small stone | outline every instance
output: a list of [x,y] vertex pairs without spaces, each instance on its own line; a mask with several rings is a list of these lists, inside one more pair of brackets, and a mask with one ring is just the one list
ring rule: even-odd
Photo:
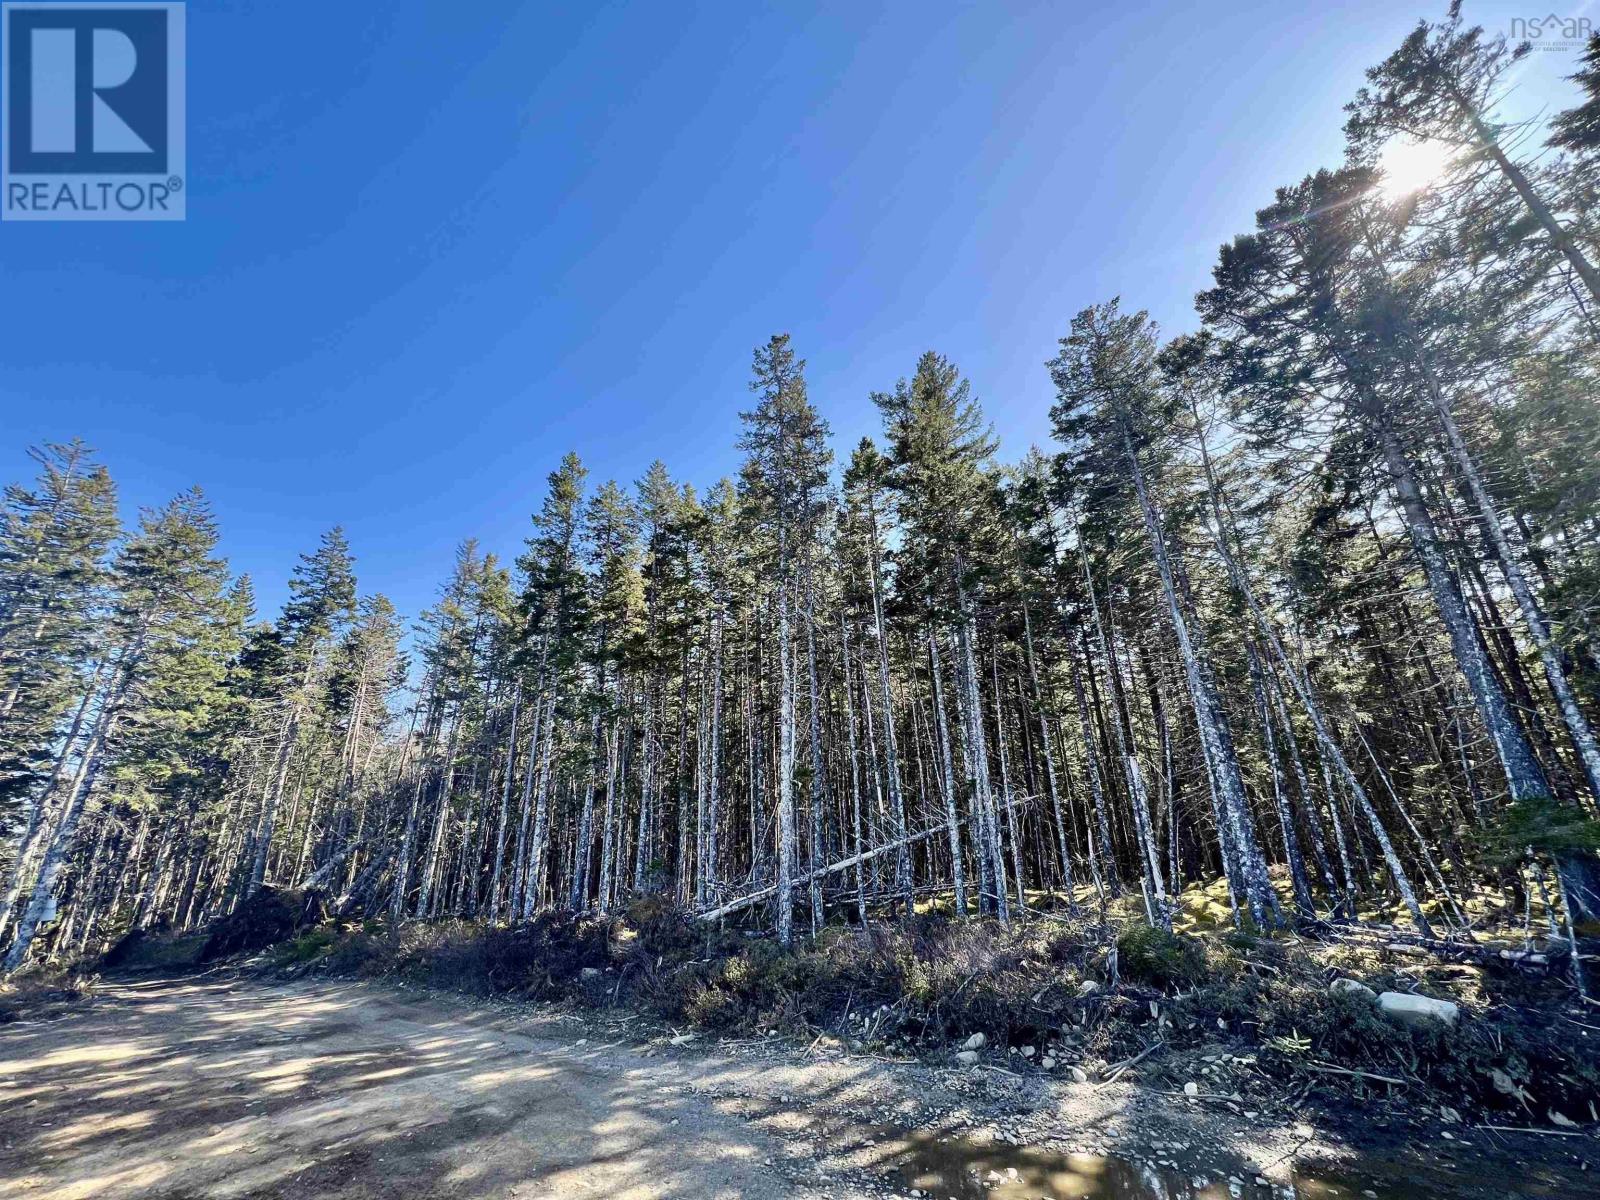
[[1437,1025],[1454,1026],[1459,1019],[1460,1009],[1455,1003],[1407,993],[1385,992],[1377,997],[1379,1009],[1388,1017],[1398,1023],[1414,1027],[1425,1027]]
[[1090,979],[1086,979],[1079,984],[1077,991],[1077,996],[1081,998],[1091,996],[1100,990],[1100,985],[1097,981]]
[[1376,1000],[1377,994],[1374,990],[1356,980],[1347,978],[1340,978],[1334,980],[1329,987],[1330,994],[1345,994],[1362,997],[1369,1000]]
[[1526,1104],[1528,1099],[1527,1093],[1506,1073],[1495,1067],[1491,1072],[1491,1081],[1496,1091],[1520,1101]]
[[1563,1128],[1576,1128],[1578,1124],[1558,1111],[1552,1108],[1548,1110],[1547,1114],[1548,1118],[1553,1125]]
[[1081,1067],[1075,1065],[1070,1068],[1070,1073],[1073,1080],[1078,1083],[1087,1083],[1089,1079],[1087,1072]]
[[1041,1061],[1041,1065],[1044,1069],[1049,1070],[1053,1069],[1057,1064],[1057,1060],[1052,1056],[1046,1055]]
[[963,1044],[962,1051],[974,1051],[983,1049],[987,1043],[986,1035],[981,1032],[972,1034]]
[[1183,1091],[1186,1097],[1197,1097],[1199,1093],[1199,1088],[1197,1082],[1189,1081],[1184,1084]]
[[1030,1045],[1022,1047],[1020,1052],[1023,1057],[1029,1059],[1033,1058],[1036,1052],[1036,1048]]
[[956,1061],[960,1064],[969,1066],[977,1063],[979,1056],[978,1052],[974,1050],[964,1050],[959,1052],[955,1055]]

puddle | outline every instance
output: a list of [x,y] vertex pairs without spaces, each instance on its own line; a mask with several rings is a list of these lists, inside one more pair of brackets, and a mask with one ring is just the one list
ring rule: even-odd
[[[1147,1164],[1116,1156],[1054,1153],[1046,1150],[919,1131],[907,1133],[885,1128],[868,1132],[875,1141],[863,1149],[880,1156],[874,1166],[907,1192],[917,1188],[933,1200],[1180,1200],[1276,1200],[1337,1195],[1256,1184],[1255,1177],[1219,1175],[1215,1170],[1185,1169],[1180,1156],[1159,1155]],[[1175,1165],[1161,1166],[1160,1159]]]
[[930,1200],[1374,1200],[1460,1200],[1488,1196],[1567,1196],[1575,1194],[1525,1171],[1498,1182],[1488,1164],[1460,1169],[1444,1161],[1428,1169],[1375,1160],[1323,1164],[1296,1162],[1292,1184],[1260,1183],[1254,1169],[1240,1161],[1202,1161],[1191,1151],[1150,1150],[1139,1160],[1116,1155],[1068,1154],[928,1130],[832,1123],[822,1132],[822,1143],[834,1156],[894,1187],[896,1195],[908,1196],[917,1190]]

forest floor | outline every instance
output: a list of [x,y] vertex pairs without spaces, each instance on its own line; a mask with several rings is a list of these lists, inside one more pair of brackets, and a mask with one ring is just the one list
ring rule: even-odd
[[403,984],[317,977],[275,982],[226,969],[108,981],[82,999],[35,1002],[0,1028],[0,1194],[37,1200],[88,1197],[575,1197],[642,1198],[934,1196],[1012,1200],[1075,1196],[1131,1198],[1372,1196],[1421,1200],[1594,1196],[1600,1142],[1583,1131],[1503,1132],[1470,1122],[1394,1121],[1384,1104],[1308,1110],[1284,1103],[1248,1110],[1207,1083],[1193,1098],[1135,1070],[1098,1084],[1002,1066],[999,1053],[974,1067],[856,1052],[834,1040],[685,1033],[637,1011],[459,997]]

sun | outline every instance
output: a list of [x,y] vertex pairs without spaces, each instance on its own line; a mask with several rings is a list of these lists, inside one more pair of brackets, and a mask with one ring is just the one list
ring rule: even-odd
[[1379,189],[1384,198],[1393,201],[1409,196],[1430,186],[1447,173],[1452,162],[1449,147],[1439,142],[1393,139],[1386,145],[1377,165],[1381,175]]

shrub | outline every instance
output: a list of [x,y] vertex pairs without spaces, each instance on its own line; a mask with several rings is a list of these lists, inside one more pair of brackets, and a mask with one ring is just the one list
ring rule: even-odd
[[259,952],[304,928],[317,924],[326,915],[319,895],[263,886],[226,916],[213,923],[197,960],[203,964],[234,955]]
[[281,968],[310,962],[329,953],[336,943],[338,935],[336,930],[330,926],[322,926],[304,933],[295,938],[276,947],[273,953],[273,963]]
[[1196,938],[1140,924],[1127,930],[1117,938],[1119,970],[1126,978],[1164,989],[1181,986],[1195,986],[1205,981],[1210,976],[1205,949]]

